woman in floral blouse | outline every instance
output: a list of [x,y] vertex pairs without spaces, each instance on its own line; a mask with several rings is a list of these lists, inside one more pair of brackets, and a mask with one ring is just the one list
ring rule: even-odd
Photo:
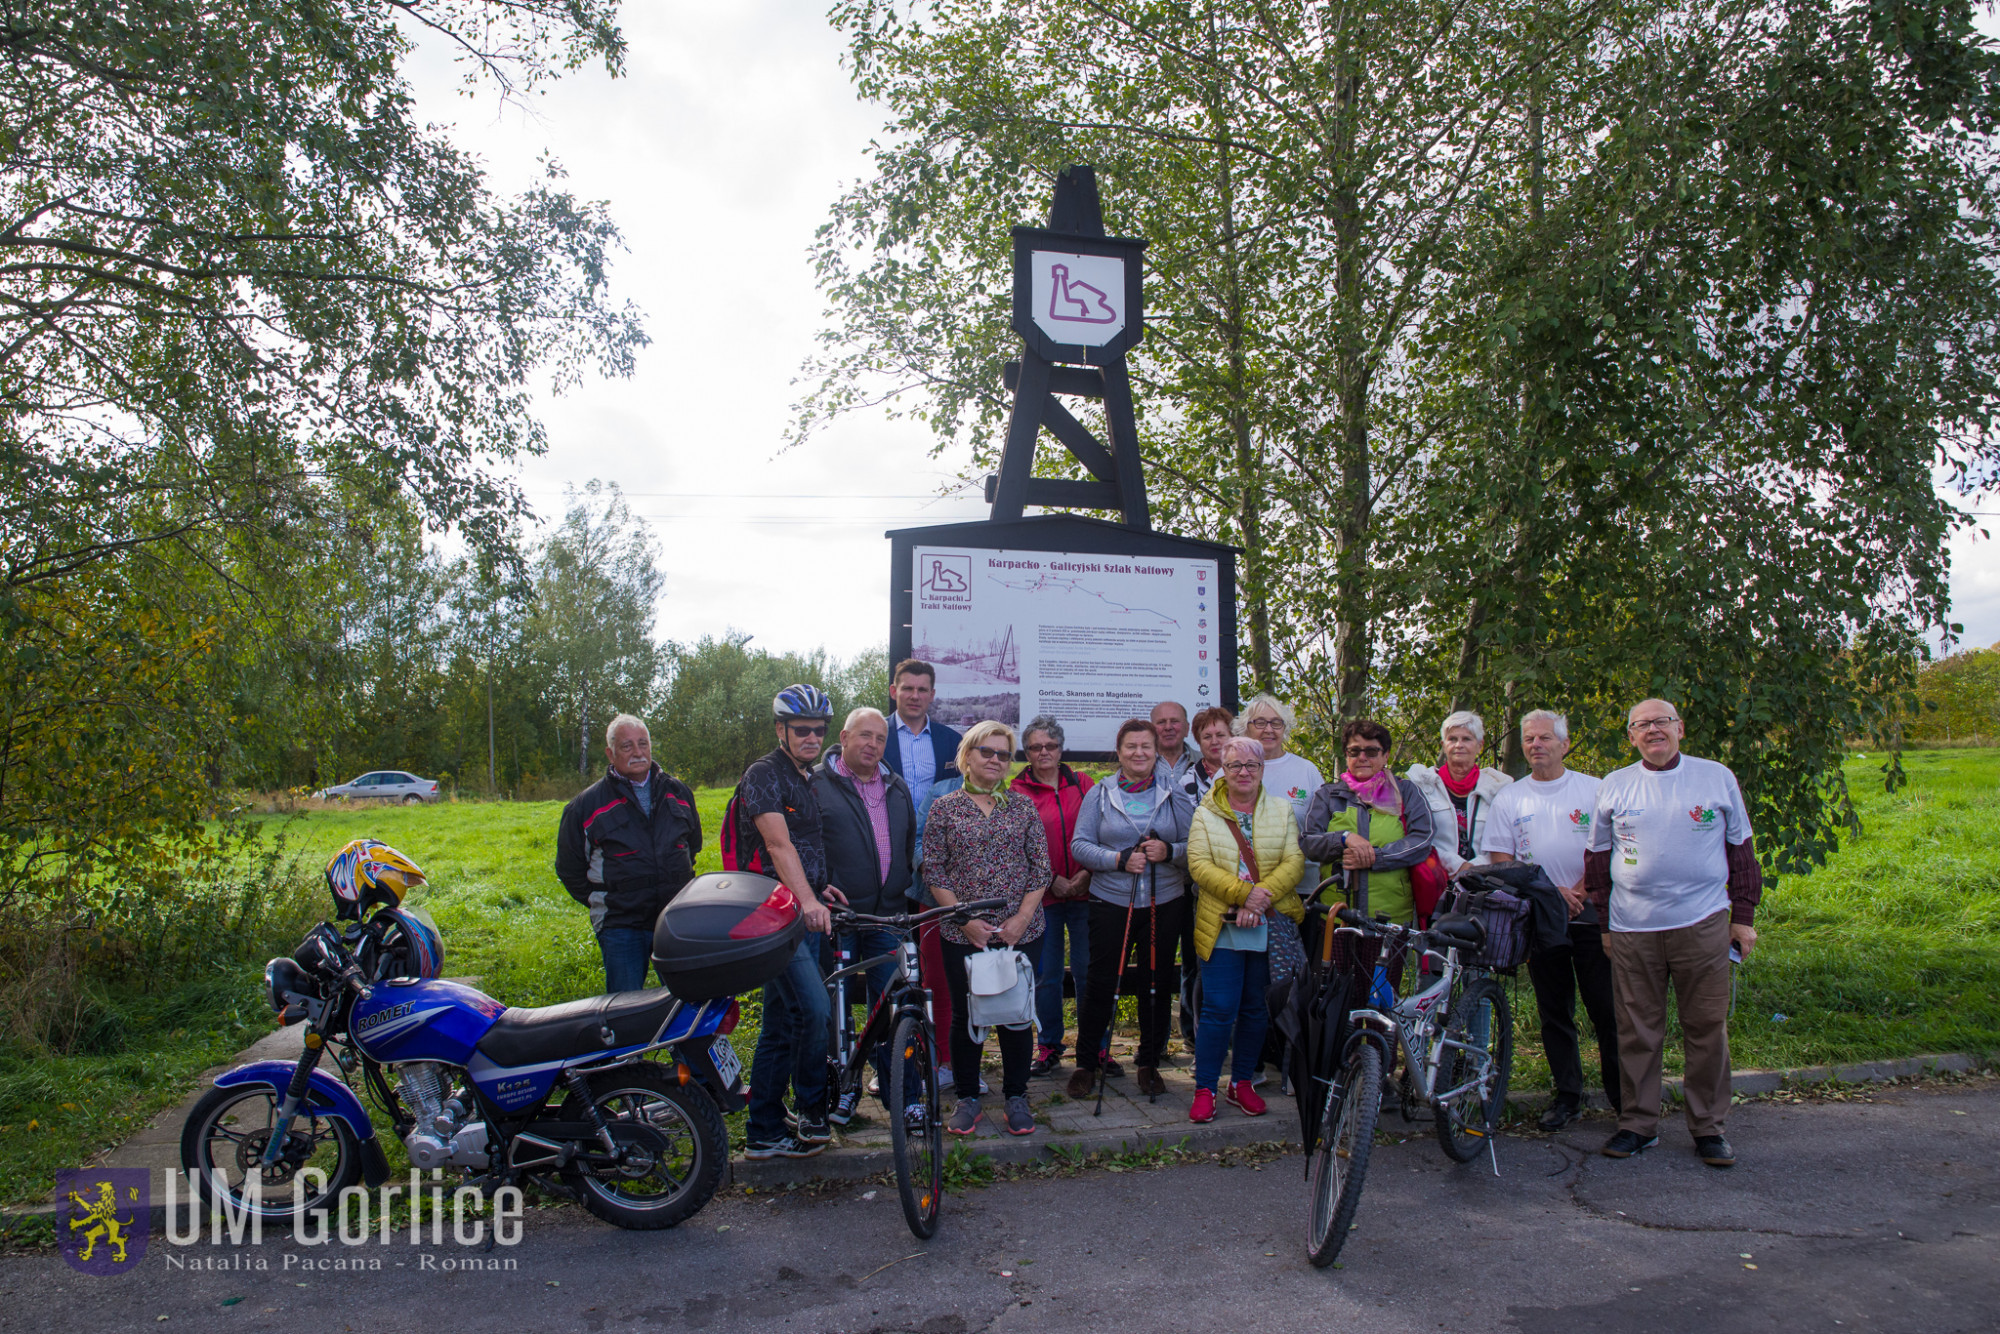
[[[988,720],[968,728],[961,741],[956,762],[965,782],[961,789],[936,799],[929,810],[924,836],[925,883],[940,906],[1004,896],[1009,915],[996,927],[978,920],[942,926],[941,941],[953,1006],[950,1045],[958,1102],[946,1128],[961,1136],[973,1133],[982,1115],[979,1093],[981,1047],[970,1039],[967,964],[974,951],[991,945],[1017,947],[1039,939],[1044,929],[1040,903],[1053,875],[1043,825],[1031,799],[1006,791],[1005,780],[1015,747],[1015,735],[1006,725]],[[1006,1129],[1016,1135],[1032,1134],[1036,1125],[1026,1095],[1034,1041],[1033,1026],[998,1029]]]

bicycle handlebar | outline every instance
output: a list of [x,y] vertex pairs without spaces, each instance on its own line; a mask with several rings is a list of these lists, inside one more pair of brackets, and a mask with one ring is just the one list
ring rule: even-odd
[[902,930],[913,929],[929,923],[949,917],[965,922],[978,913],[1006,908],[1007,901],[1004,897],[936,907],[917,914],[878,915],[859,913],[839,906],[830,907],[830,913],[834,921]]

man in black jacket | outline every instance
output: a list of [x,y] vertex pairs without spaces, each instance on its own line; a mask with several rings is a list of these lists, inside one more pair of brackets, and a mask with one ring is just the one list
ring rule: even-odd
[[566,805],[559,823],[555,871],[572,897],[589,908],[605,968],[607,992],[637,990],[645,986],[655,924],[661,910],[694,875],[694,862],[703,842],[693,791],[652,762],[649,730],[639,718],[620,713],[606,728],[607,775]]
[[[814,771],[812,783],[819,804],[829,883],[843,892],[855,912],[884,916],[907,911],[906,895],[912,881],[915,844],[915,807],[905,781],[881,761],[889,742],[889,725],[881,711],[864,707],[852,711],[827,759]],[[897,950],[899,941],[881,928],[842,933],[835,944],[842,966]],[[868,1001],[872,1005],[894,973],[893,961],[871,968],[866,976]],[[857,1092],[843,1095],[829,1112],[829,1121],[845,1126],[856,1111]],[[878,1072],[886,1082],[886,1067],[878,1060]],[[878,1059],[886,1053],[886,1046],[877,1046]]]

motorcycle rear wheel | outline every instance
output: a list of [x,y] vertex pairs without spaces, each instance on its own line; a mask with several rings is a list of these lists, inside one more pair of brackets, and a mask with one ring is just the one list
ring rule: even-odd
[[[594,1170],[574,1161],[563,1169],[564,1180],[592,1214],[629,1231],[670,1228],[694,1215],[712,1198],[722,1179],[727,1153],[727,1133],[720,1113],[711,1097],[700,1087],[679,1085],[662,1066],[644,1062],[591,1077],[590,1095],[629,1160],[621,1167]],[[566,1099],[564,1118],[574,1122],[588,1119],[581,1107],[570,1107]],[[587,1153],[602,1150],[594,1140],[584,1146]]]

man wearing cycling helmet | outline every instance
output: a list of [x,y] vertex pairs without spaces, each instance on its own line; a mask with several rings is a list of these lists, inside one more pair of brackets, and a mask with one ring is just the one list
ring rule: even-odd
[[559,820],[555,872],[567,891],[588,909],[603,959],[608,993],[646,987],[655,924],[662,908],[694,877],[694,861],[703,843],[693,792],[654,763],[647,725],[635,716],[620,713],[606,727],[607,774],[566,805]]
[[[820,895],[842,904],[846,898],[829,886],[820,807],[810,777],[824,747],[833,708],[823,691],[804,683],[781,690],[772,703],[777,747],[748,766],[736,790],[738,850],[744,864],[763,864],[797,896],[807,929],[787,969],[763,988],[763,1023],[753,1059],[746,1158],[803,1157],[820,1152],[831,1138],[826,1105],[828,1001],[820,960],[823,937],[831,922]],[[788,1127],[783,1100],[788,1089],[793,1092],[796,1116]]]

